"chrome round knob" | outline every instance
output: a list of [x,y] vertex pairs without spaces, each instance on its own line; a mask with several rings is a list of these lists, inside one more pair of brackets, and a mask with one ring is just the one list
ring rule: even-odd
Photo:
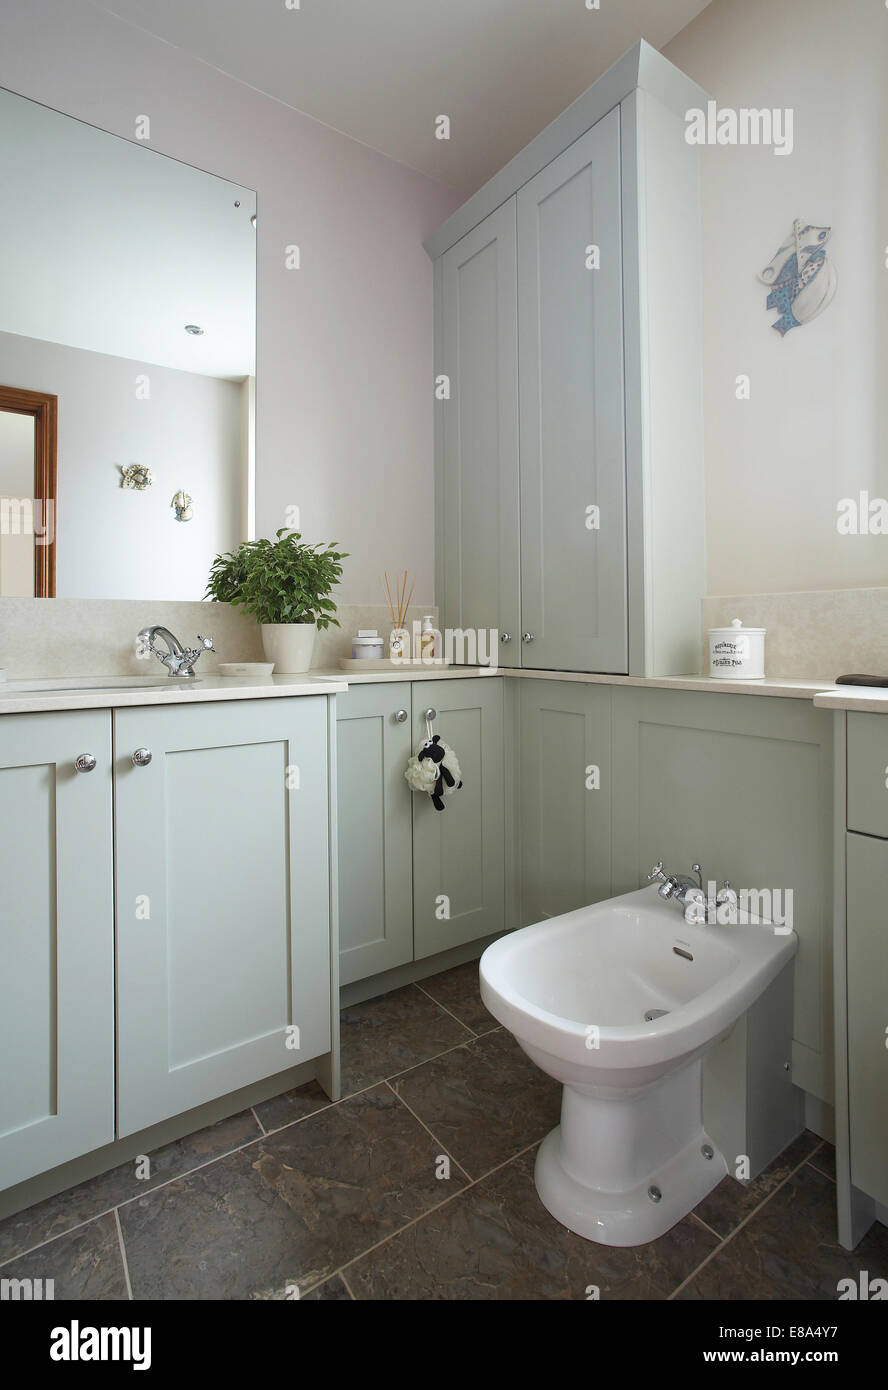
[[148,749],[143,747],[135,750],[132,755],[132,762],[134,766],[139,767],[147,766],[152,760],[152,752]]
[[509,633],[500,633],[500,642],[504,644],[509,644],[512,640],[512,635]]
[[530,632],[524,632],[522,637],[523,643],[531,643],[534,639],[534,634]]
[[96,768],[96,760],[95,756],[89,753],[83,753],[76,758],[74,762],[75,770],[79,773],[85,773],[90,772]]
[[400,709],[395,713],[394,718],[397,723],[402,724],[408,720],[408,712],[404,709]]

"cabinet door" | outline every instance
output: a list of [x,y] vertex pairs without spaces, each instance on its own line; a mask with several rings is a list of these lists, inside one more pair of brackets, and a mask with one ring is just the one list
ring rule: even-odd
[[847,721],[847,820],[849,829],[888,838],[888,721],[880,713],[849,713]]
[[[326,1052],[330,1047],[329,829],[327,702],[325,696],[118,710],[115,714],[115,803],[117,878],[119,1133],[125,1135]],[[153,755],[148,766],[133,766],[132,753],[146,747]]]
[[611,688],[545,680],[521,680],[519,694],[522,917],[526,923],[542,920],[608,897],[611,892]]
[[886,917],[885,896],[888,879],[888,842],[851,833],[847,834],[847,976],[851,1181],[857,1188],[883,1205],[888,1205],[888,1007],[888,951],[886,947]]
[[[441,362],[438,369],[450,377],[450,399],[439,403],[441,436],[438,489],[438,537],[443,625],[453,629],[485,631],[490,664],[520,664],[520,622],[517,304],[515,198],[490,215],[443,256],[441,266]],[[490,628],[510,637],[490,652]],[[483,657],[467,653],[465,659],[472,664]]]
[[425,709],[437,710],[434,730],[456,753],[462,774],[463,788],[446,798],[444,811],[437,811],[428,796],[413,792],[414,884],[414,958],[419,959],[504,929],[505,874],[503,681],[497,678],[482,677],[413,683],[414,738],[417,744],[425,737]]
[[518,192],[519,293],[521,409],[521,571],[522,629],[532,638],[523,645],[523,666],[622,673],[628,671],[626,509],[624,427],[619,112],[615,109]]
[[[114,1140],[114,1038],[111,792],[111,720],[108,712],[76,712],[0,716],[0,1188],[6,1188]],[[92,771],[77,773],[73,762],[80,754],[91,754],[97,763]]]
[[408,962],[413,958],[412,848],[411,793],[404,775],[411,752],[410,684],[353,686],[345,695],[337,696],[337,733],[340,983],[345,985]]

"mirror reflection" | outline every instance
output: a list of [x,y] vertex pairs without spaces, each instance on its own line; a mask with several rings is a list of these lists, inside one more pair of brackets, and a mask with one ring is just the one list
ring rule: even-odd
[[253,192],[0,89],[0,170],[6,210],[0,274],[0,595],[175,600],[202,598],[212,558],[252,537],[254,443],[256,199]]

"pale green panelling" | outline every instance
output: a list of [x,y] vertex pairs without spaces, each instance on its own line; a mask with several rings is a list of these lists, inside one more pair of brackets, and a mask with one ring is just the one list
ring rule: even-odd
[[[126,1135],[330,1050],[330,914],[328,830],[327,705],[325,697],[115,710],[115,813],[117,856],[117,890],[119,1135]],[[151,749],[150,765],[134,768],[130,757],[137,746]]]
[[412,794],[403,774],[412,750],[413,731],[409,683],[355,685],[336,699],[338,758],[338,847],[340,978],[343,986],[413,960]]
[[[111,795],[111,717],[106,711],[10,715],[0,718],[0,876],[4,906],[0,928],[0,1188],[9,1187],[114,1139],[114,987]],[[94,770],[77,773],[73,761],[84,753],[95,757]]]

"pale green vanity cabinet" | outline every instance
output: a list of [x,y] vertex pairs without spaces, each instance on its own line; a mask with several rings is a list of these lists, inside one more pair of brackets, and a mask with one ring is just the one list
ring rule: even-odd
[[[117,931],[119,1134],[124,1136],[329,1051],[331,1045],[327,699],[322,696],[115,710],[114,716]],[[141,747],[151,752],[150,764],[135,767],[131,755]]]
[[[885,905],[888,882],[888,841],[852,833],[847,835],[847,952],[848,1038],[848,1085],[850,1120],[850,1178],[854,1186],[888,1209],[888,912]],[[888,722],[879,714],[871,717],[882,721],[888,734]],[[868,716],[853,715],[848,724]]]
[[857,712],[849,714],[847,722],[847,757],[848,777],[847,800],[847,825],[849,830],[888,838],[888,720],[880,713]]
[[[111,794],[111,733],[108,712],[79,711],[0,717],[0,1030],[0,1188],[6,1188],[114,1139],[114,986]],[[96,759],[92,770],[76,772],[75,759],[84,754]]]
[[[346,986],[504,930],[505,922],[505,748],[503,679],[493,676],[356,685],[337,699],[340,980]],[[426,738],[425,711],[434,709],[433,730],[455,750],[463,776],[463,787],[445,800],[445,810],[436,810],[427,794],[411,791],[404,776],[409,757]]]
[[455,750],[463,776],[463,788],[447,799],[444,811],[437,811],[427,796],[413,792],[413,861],[414,957],[418,960],[505,929],[505,809],[503,680],[496,677],[415,682],[413,686],[413,739],[418,744],[425,735],[424,711],[432,707],[438,712],[433,729]]
[[607,898],[611,892],[611,724],[612,692],[609,686],[527,679],[519,681],[519,737],[520,859],[522,875],[522,920],[528,924]]
[[406,683],[355,685],[336,699],[338,792],[338,860],[340,947],[340,983],[344,986],[413,960],[412,794],[403,774],[412,751],[411,685]]

